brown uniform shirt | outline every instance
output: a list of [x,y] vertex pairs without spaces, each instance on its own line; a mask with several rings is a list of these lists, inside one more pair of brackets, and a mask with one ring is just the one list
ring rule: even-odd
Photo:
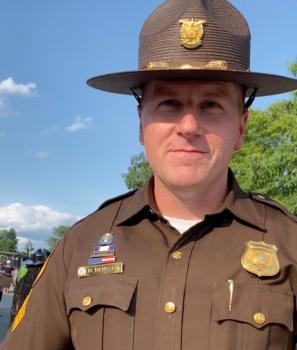
[[[136,192],[112,200],[99,210],[75,225],[59,244],[52,255],[42,276],[34,286],[23,319],[14,331],[9,330],[8,335],[1,346],[0,350],[57,350],[61,349],[102,350],[217,350],[246,349],[250,350],[279,349],[295,349],[294,321],[297,287],[297,227],[296,218],[287,214],[281,206],[260,196],[248,194],[240,190],[233,178],[229,193],[222,208],[215,214],[207,216],[204,221],[194,226],[182,235],[173,228],[155,210],[148,185]],[[117,261],[124,263],[124,274],[99,275],[82,278],[78,278],[78,268],[87,264],[91,252],[104,232],[113,232],[115,239]],[[240,263],[248,241],[264,241],[277,247],[280,271],[276,276],[262,278],[245,270]],[[230,287],[232,283],[234,287],[232,295]]]

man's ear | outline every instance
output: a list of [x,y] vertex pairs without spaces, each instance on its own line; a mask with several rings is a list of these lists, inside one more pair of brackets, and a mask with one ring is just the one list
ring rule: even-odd
[[139,141],[141,145],[144,145],[143,133],[142,128],[142,119],[141,115],[142,109],[141,105],[138,105],[137,108],[139,119]]
[[237,140],[234,146],[234,150],[237,151],[240,149],[243,143],[245,131],[246,130],[247,122],[249,114],[249,110],[246,108],[245,107],[240,118],[239,128],[239,132]]

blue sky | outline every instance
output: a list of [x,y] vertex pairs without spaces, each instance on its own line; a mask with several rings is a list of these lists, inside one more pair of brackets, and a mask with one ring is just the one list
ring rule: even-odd
[[[138,141],[138,121],[135,102],[132,97],[104,93],[86,86],[86,80],[93,76],[110,72],[133,70],[137,67],[138,34],[143,22],[153,9],[160,4],[160,0],[141,1],[61,0],[42,1],[38,0],[2,0],[0,15],[0,37],[1,41],[0,76],[0,228],[15,227],[22,245],[28,239],[32,240],[35,249],[44,245],[53,227],[62,224],[70,224],[96,209],[101,202],[127,190],[121,175],[127,171],[131,157],[143,150]],[[297,0],[278,1],[274,0],[233,0],[231,1],[247,18],[252,34],[251,70],[288,76],[287,64],[297,58],[296,34]],[[279,99],[284,99],[287,95],[280,95],[275,97],[259,98],[253,106],[262,108]]]

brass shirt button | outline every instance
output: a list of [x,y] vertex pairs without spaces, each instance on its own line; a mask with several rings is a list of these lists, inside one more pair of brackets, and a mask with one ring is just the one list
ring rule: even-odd
[[262,313],[255,313],[253,317],[253,318],[255,322],[256,323],[260,325],[264,324],[266,320],[266,318],[264,314]]
[[91,296],[87,296],[83,298],[82,303],[83,306],[90,306],[92,302],[92,298]]
[[174,313],[176,311],[176,307],[175,303],[171,302],[167,302],[165,305],[165,307],[164,307],[166,312],[169,313]]
[[175,260],[180,260],[182,257],[182,252],[178,251],[173,251],[171,254],[172,258],[177,259]]

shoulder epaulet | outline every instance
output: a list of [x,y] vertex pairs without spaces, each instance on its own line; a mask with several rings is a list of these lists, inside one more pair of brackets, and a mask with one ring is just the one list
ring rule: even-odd
[[98,211],[102,209],[111,204],[124,199],[129,197],[133,195],[137,190],[133,190],[131,191],[130,191],[120,195],[107,200],[100,205],[97,210]]
[[251,192],[249,193],[251,198],[256,201],[267,205],[275,208],[281,211],[286,215],[288,216],[296,222],[297,222],[297,216],[296,216],[290,212],[287,208],[280,203],[276,201],[268,196],[259,193],[255,193]]
[[134,194],[137,190],[133,190],[115,197],[109,199],[105,201],[94,211],[88,215],[79,220],[73,224],[71,228],[78,225],[79,224],[95,214],[96,213],[107,206],[118,201],[126,198]]

